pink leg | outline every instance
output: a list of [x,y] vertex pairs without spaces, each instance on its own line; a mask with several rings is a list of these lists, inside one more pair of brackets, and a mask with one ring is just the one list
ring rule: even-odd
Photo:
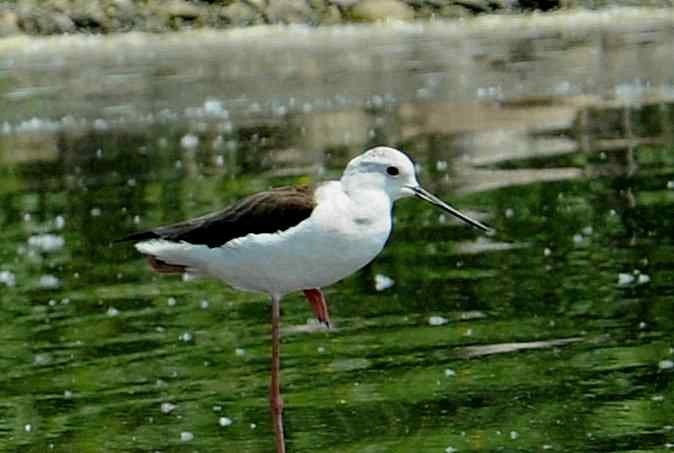
[[328,327],[332,327],[331,326],[327,302],[322,292],[319,288],[310,289],[304,290],[304,294],[308,301],[311,305],[317,319]]
[[272,294],[272,362],[270,396],[270,404],[271,408],[273,425],[276,438],[276,453],[286,453],[285,444],[282,413],[283,411],[283,402],[280,391],[280,297]]

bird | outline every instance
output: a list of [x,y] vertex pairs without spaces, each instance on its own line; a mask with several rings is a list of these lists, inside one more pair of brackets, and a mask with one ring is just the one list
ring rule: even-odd
[[138,252],[145,256],[152,270],[161,273],[189,274],[217,278],[237,289],[265,293],[271,298],[271,319],[272,353],[270,393],[269,398],[277,453],[285,453],[286,449],[283,422],[283,404],[280,385],[280,304],[283,297],[290,293],[302,291],[320,322],[331,326],[328,305],[322,289],[335,283],[354,273],[372,261],[384,248],[392,229],[392,209],[394,202],[402,198],[416,197],[438,207],[481,231],[492,232],[488,226],[462,213],[423,188],[418,182],[414,163],[405,152],[386,146],[377,146],[353,158],[347,165],[340,179],[324,182],[314,186],[284,186],[249,195],[217,212],[178,223],[129,234],[124,240],[133,241]]

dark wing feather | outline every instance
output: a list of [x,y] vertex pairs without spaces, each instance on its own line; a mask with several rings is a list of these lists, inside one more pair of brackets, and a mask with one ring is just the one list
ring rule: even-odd
[[212,248],[220,246],[233,239],[252,233],[272,233],[293,227],[309,217],[316,204],[313,197],[313,189],[307,186],[286,186],[251,195],[229,206],[221,211],[175,224],[131,234],[123,240],[128,241],[139,241],[160,238],[178,242],[183,241],[194,244],[202,244]]

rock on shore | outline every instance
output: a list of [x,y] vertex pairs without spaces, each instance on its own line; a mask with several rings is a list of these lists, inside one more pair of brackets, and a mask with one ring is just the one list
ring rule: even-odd
[[[264,24],[286,24],[297,23],[317,25],[355,22],[404,21],[464,18],[483,13],[515,13],[536,10],[581,7],[597,7],[633,4],[631,0],[386,0],[205,0],[29,0],[0,1],[0,37],[18,34],[46,35],[70,33],[109,33],[131,31],[159,32],[206,27],[219,29]],[[648,0],[637,2],[642,6],[672,7],[674,0]]]

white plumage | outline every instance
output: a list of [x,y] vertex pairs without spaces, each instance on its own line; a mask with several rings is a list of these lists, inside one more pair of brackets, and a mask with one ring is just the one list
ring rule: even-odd
[[136,247],[139,252],[156,257],[169,264],[186,266],[189,273],[218,278],[239,289],[264,292],[281,296],[294,291],[328,286],[346,277],[364,266],[377,256],[382,249],[391,231],[391,212],[392,201],[386,192],[370,190],[347,194],[341,181],[333,181],[319,186],[315,195],[317,205],[309,218],[289,229],[275,233],[251,234],[232,240],[219,247],[211,248],[209,246],[155,239],[138,243]]
[[391,231],[391,211],[393,202],[400,198],[416,195],[441,207],[483,229],[487,228],[454,210],[421,188],[416,179],[414,165],[406,155],[392,148],[378,146],[353,159],[347,166],[341,179],[320,185],[314,193],[315,207],[308,218],[288,229],[272,233],[250,234],[233,239],[218,247],[159,239],[148,240],[136,244],[137,251],[171,265],[184,266],[189,273],[218,278],[239,289],[264,292],[280,297],[294,291],[328,286],[346,277],[366,265],[380,253]]

